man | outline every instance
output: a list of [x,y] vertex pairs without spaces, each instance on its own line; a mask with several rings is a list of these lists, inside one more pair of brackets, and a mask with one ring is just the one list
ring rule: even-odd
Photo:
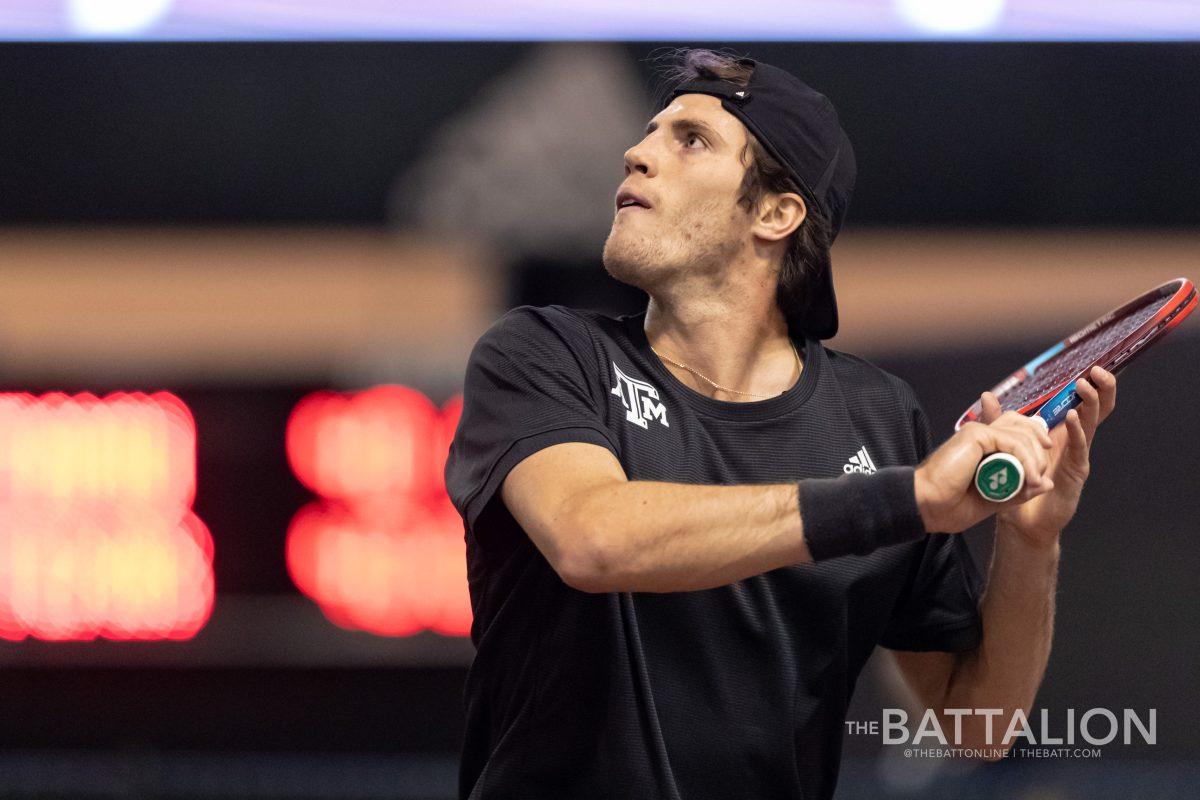
[[[448,489],[465,522],[476,656],[466,686],[467,727],[460,774],[462,798],[827,798],[835,787],[845,711],[859,671],[877,644],[891,649],[918,696],[933,709],[986,708],[1029,711],[1049,653],[1059,533],[1073,514],[1087,473],[1090,438],[1115,403],[1115,378],[1101,371],[1079,385],[1083,404],[1053,433],[984,396],[987,424],[969,424],[934,452],[925,415],[908,384],[860,359],[822,346],[838,329],[828,250],[845,214],[856,175],[852,150],[829,101],[783,70],[706,51],[687,51],[674,74],[671,97],[628,152],[603,263],[613,276],[648,292],[646,312],[617,318],[557,306],[513,309],[480,338],[467,369],[464,410],[446,468]],[[999,506],[980,499],[971,484],[979,458],[998,449],[1015,454],[1026,468],[1027,486],[1017,498]],[[996,512],[996,545],[986,596],[958,532]],[[982,725],[964,717],[960,745],[983,746]]]

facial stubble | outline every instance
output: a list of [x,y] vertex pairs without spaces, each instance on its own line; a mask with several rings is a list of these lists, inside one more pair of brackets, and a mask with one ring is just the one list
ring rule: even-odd
[[[604,247],[602,259],[606,271],[615,279],[653,294],[654,290],[684,273],[691,278],[717,274],[728,268],[742,245],[742,233],[738,228],[739,223],[745,224],[745,215],[736,207],[732,209],[715,201],[691,207],[685,218],[675,223],[668,221],[665,225],[660,219],[637,219],[615,220]],[[661,213],[656,209],[619,212],[632,215]]]

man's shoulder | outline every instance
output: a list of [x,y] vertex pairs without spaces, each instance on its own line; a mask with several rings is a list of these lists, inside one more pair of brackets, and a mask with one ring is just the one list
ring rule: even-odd
[[881,396],[885,399],[899,400],[904,405],[911,406],[917,403],[916,393],[906,380],[863,357],[822,345],[828,363],[843,389],[866,398]]
[[620,326],[621,320],[595,311],[554,304],[543,306],[523,305],[512,308],[499,317],[482,336],[480,340],[502,345],[514,339],[534,343],[558,340],[573,349],[588,346],[598,336],[606,333],[610,335]]
[[505,312],[479,337],[472,350],[470,361],[472,366],[492,364],[534,363],[550,369],[562,368],[591,372],[600,353],[615,346],[621,347],[628,337],[622,318],[614,318],[598,312],[559,305],[534,306],[522,304]]

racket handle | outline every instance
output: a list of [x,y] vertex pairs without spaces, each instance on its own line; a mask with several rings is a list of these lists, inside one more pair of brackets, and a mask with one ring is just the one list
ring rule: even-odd
[[986,500],[999,503],[1007,500],[1018,493],[1024,485],[1024,471],[1019,459],[1009,453],[995,452],[985,457],[980,461],[975,474],[974,483],[979,494]]
[[[1004,502],[1017,494],[1023,487],[1025,478],[1024,471],[1019,459],[1009,453],[997,452],[984,457],[977,466],[974,481],[976,489],[984,499],[993,502]],[[1073,380],[1066,388],[1037,412],[1034,417],[1041,420],[1046,426],[1047,431],[1065,419],[1067,411],[1082,402],[1074,390]]]

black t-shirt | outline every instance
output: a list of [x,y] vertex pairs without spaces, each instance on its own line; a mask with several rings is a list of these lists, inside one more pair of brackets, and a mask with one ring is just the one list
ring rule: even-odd
[[711,800],[719,798],[830,798],[835,788],[846,709],[860,669],[876,645],[913,651],[974,649],[980,641],[979,577],[961,537],[940,535],[859,555],[781,568],[718,588],[678,593],[586,593],[567,586],[509,513],[498,491],[510,469],[537,450],[562,442],[589,442],[614,452],[629,479],[698,484],[784,483],[919,462],[932,447],[928,421],[908,384],[860,358],[828,349],[818,339],[795,339],[805,364],[799,381],[780,397],[736,404],[707,397],[681,383],[650,350],[643,328],[645,313],[617,318],[559,306],[523,307],[508,312],[481,337],[468,361],[463,412],[446,467],[448,492],[465,521],[475,654],[465,689],[466,731],[460,770],[460,798]]

